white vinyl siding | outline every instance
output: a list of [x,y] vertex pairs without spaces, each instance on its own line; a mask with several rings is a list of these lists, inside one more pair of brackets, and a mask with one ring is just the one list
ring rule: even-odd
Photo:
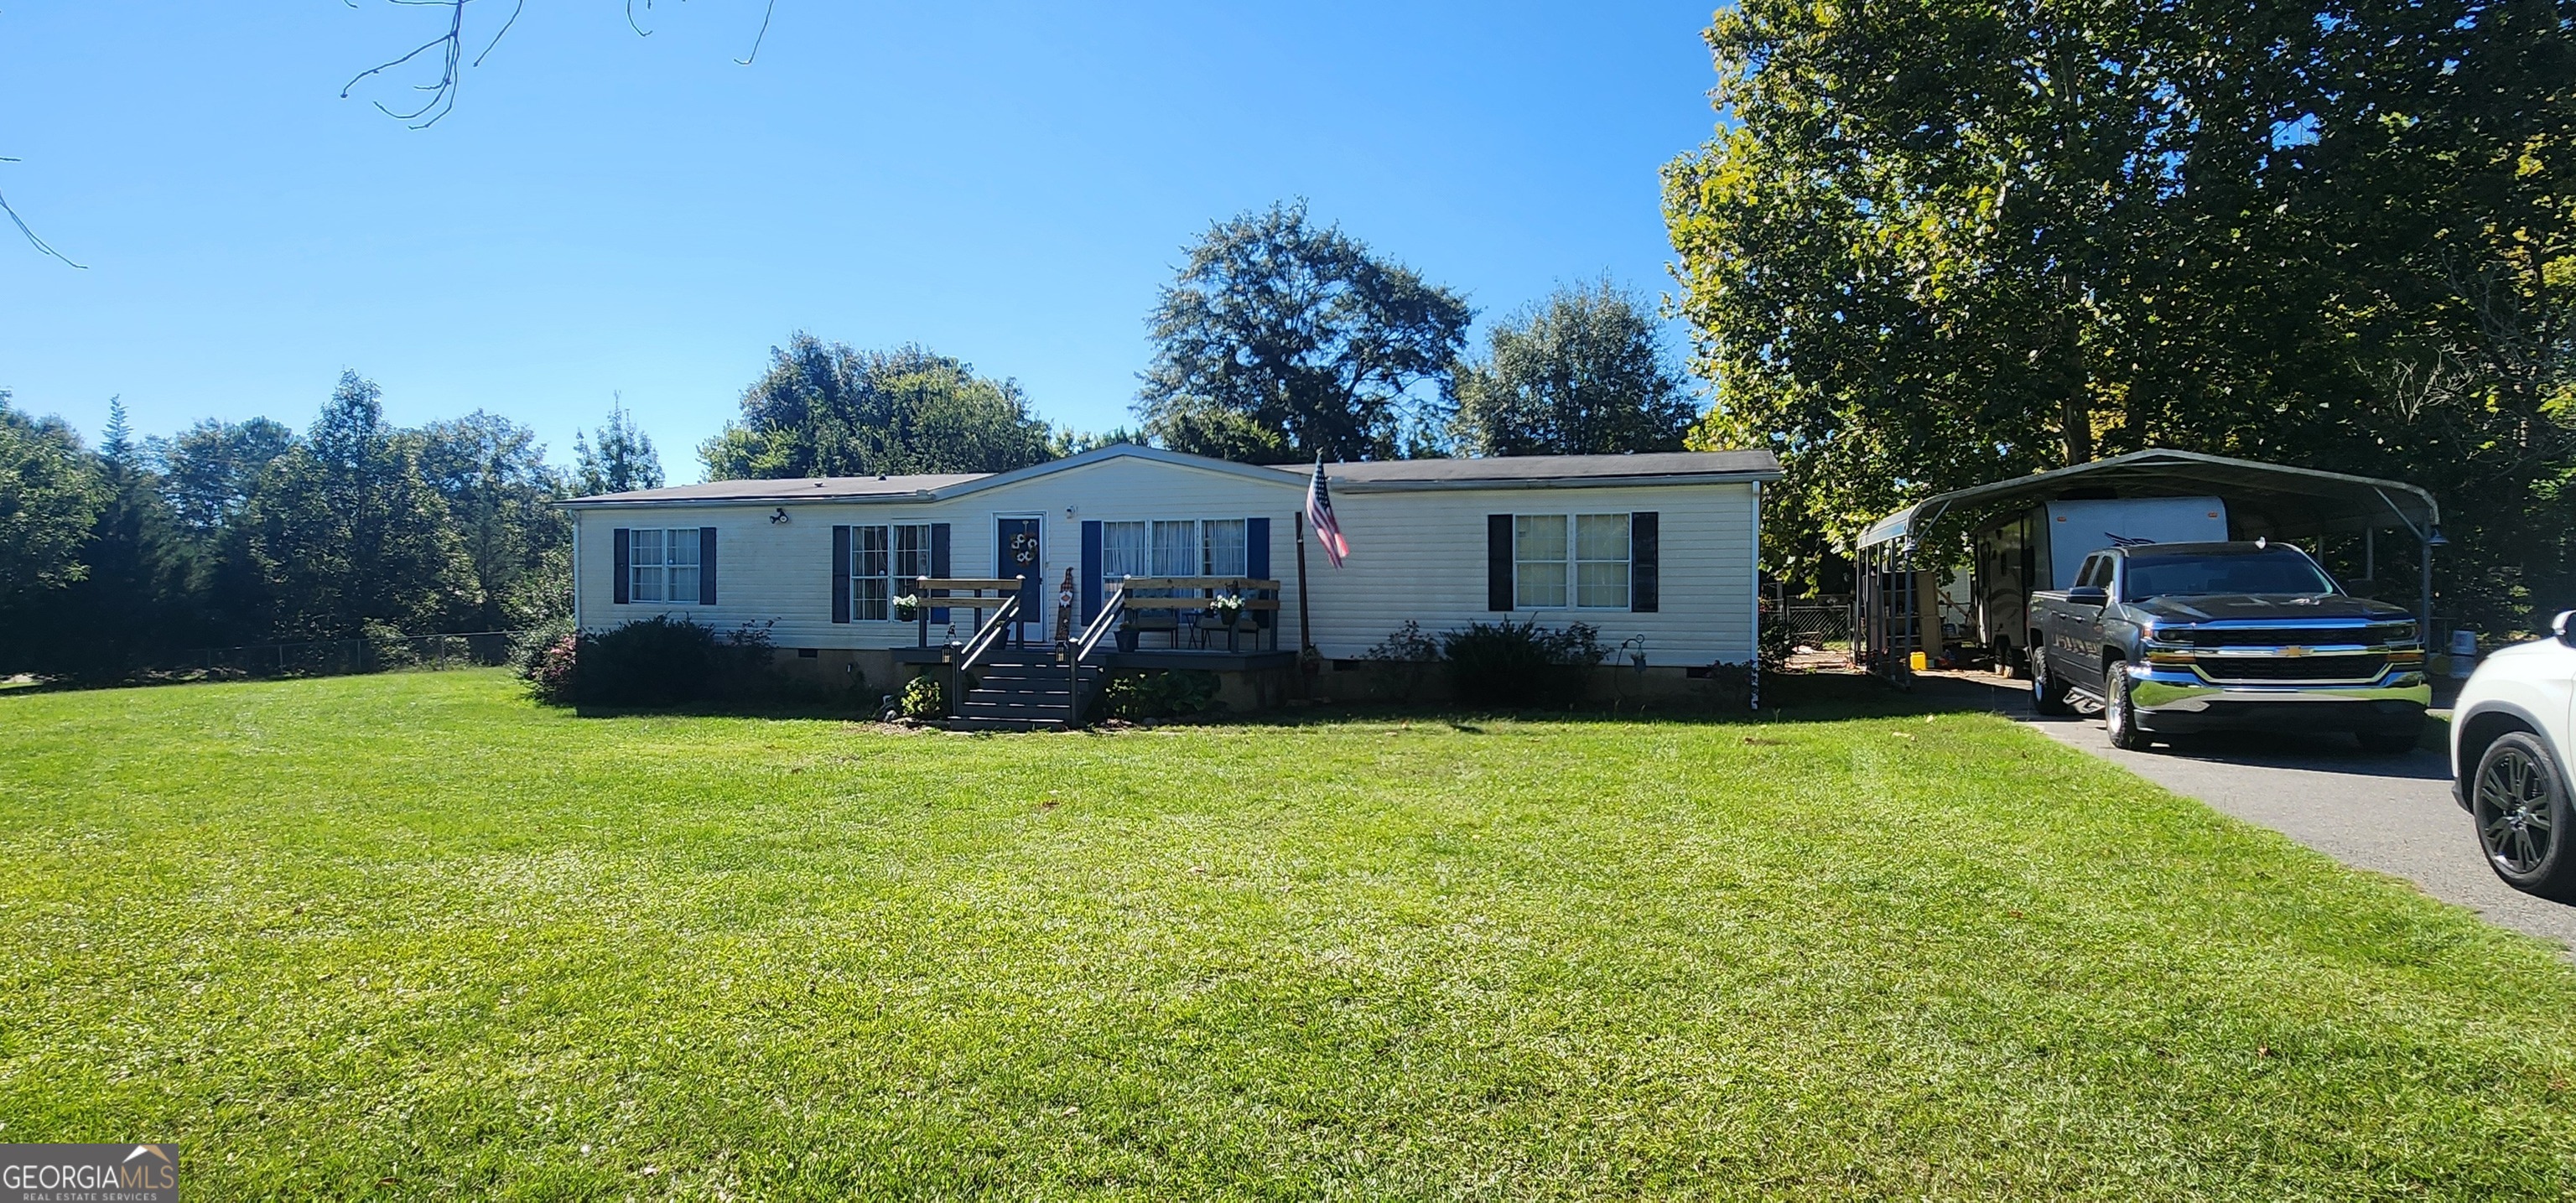
[[630,594],[633,601],[641,603],[698,604],[701,595],[699,569],[701,531],[695,527],[666,529],[640,528],[629,531]]
[[[771,522],[774,504],[672,506],[647,515],[611,507],[579,507],[582,626],[597,632],[677,605],[615,605],[611,531],[643,517],[670,525],[717,526],[724,544],[722,604],[688,612],[718,628],[772,622],[777,647],[884,648],[913,645],[913,628],[892,623],[832,623],[832,526],[949,523],[952,531],[951,576],[993,576],[996,513],[1046,513],[1047,581],[1080,564],[1082,521],[1103,523],[1103,576],[1152,575],[1153,522],[1187,518],[1267,516],[1269,574],[1285,582],[1279,647],[1292,653],[1299,644],[1295,515],[1302,509],[1307,471],[1281,472],[1277,481],[1132,457],[1116,458],[944,501],[784,502],[792,521]],[[1488,516],[1546,511],[1566,515],[1659,511],[1660,610],[1649,614],[1607,609],[1539,613],[1544,625],[1579,617],[1598,626],[1605,643],[1638,638],[1651,665],[1691,667],[1752,656],[1756,491],[1750,482],[1718,482],[1530,488],[1493,487],[1402,490],[1335,485],[1336,514],[1354,553],[1342,568],[1331,567],[1309,533],[1305,577],[1312,641],[1325,659],[1357,659],[1408,619],[1434,634],[1501,616],[1487,609]],[[1568,527],[1566,600],[1576,601],[1577,535]],[[1181,576],[1205,572],[1210,562],[1202,530],[1190,544],[1197,561]],[[889,533],[901,577],[901,541]]]

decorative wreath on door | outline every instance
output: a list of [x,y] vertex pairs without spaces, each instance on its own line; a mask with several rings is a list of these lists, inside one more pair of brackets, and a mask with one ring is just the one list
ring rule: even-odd
[[1016,564],[1025,565],[1033,563],[1037,557],[1039,546],[1038,537],[1033,533],[1023,532],[1013,536],[1011,543],[1013,557]]

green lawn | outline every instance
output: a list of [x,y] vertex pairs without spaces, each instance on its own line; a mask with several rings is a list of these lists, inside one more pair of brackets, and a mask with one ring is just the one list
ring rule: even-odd
[[824,1197],[891,1195],[2321,1198],[2565,1196],[2576,1181],[2576,974],[2550,949],[2295,847],[1993,718],[1899,716],[1771,725],[1370,720],[1001,738],[889,733],[829,720],[580,717],[530,706],[504,674],[475,672],[0,697],[0,1141],[158,1139],[182,1144],[193,1198],[282,1195]]

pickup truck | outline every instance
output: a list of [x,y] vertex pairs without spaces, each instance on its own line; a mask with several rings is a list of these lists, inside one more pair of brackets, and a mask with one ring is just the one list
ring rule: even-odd
[[2346,595],[2314,561],[2296,548],[2259,541],[2147,544],[2107,548],[2088,555],[2069,588],[2030,595],[2030,663],[2034,708],[2044,714],[2069,714],[2079,705],[2099,706],[2113,744],[2144,749],[2160,737],[2233,729],[2349,731],[2367,752],[2395,755],[2416,747],[2431,699],[2422,636],[2414,617],[2400,606]]

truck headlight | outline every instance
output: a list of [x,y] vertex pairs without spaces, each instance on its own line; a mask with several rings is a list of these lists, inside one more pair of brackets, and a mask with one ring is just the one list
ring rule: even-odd
[[2145,653],[2145,661],[2152,665],[2188,666],[2196,662],[2193,654],[2187,651],[2151,649]]

